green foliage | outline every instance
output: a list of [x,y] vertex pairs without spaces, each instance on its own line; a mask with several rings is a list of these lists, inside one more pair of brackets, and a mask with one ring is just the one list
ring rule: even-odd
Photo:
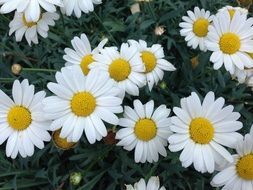
[[[209,10],[213,13],[226,4],[237,4],[228,0],[156,0],[149,3],[140,3],[141,12],[132,15],[129,8],[134,1],[120,0],[104,0],[103,4],[96,6],[95,12],[85,15],[80,18],[61,16],[55,27],[51,28],[47,39],[40,38],[40,44],[29,47],[24,39],[21,44],[16,42],[14,36],[8,37],[8,23],[12,20],[13,14],[0,15],[0,88],[10,95],[13,80],[26,78],[35,85],[37,90],[46,90],[46,84],[50,81],[55,81],[54,77],[55,71],[64,66],[63,56],[65,47],[71,47],[70,41],[74,36],[78,36],[82,33],[86,33],[94,47],[104,37],[109,38],[109,45],[118,46],[129,39],[145,39],[149,44],[158,43],[163,45],[168,60],[176,66],[177,71],[165,75],[164,82],[168,85],[165,89],[158,86],[150,93],[147,88],[142,88],[139,99],[144,103],[150,99],[154,99],[156,105],[165,104],[170,108],[179,105],[180,98],[187,96],[194,90],[202,97],[211,89],[218,96],[226,98],[226,104],[231,104],[235,106],[235,110],[240,112],[242,116],[240,120],[245,124],[241,132],[245,135],[253,121],[252,112],[253,99],[251,90],[244,85],[238,85],[225,70],[214,71],[209,60],[210,53],[201,53],[190,49],[179,34],[179,22],[188,9],[193,9],[194,6],[199,6]],[[5,157],[5,144],[1,145],[0,152],[0,190],[20,189],[35,190],[83,190],[117,190],[124,189],[124,184],[133,184],[142,177],[147,179],[153,175],[158,175],[166,188],[172,190],[208,190],[213,188],[209,185],[212,175],[198,173],[193,168],[183,169],[179,160],[179,153],[172,153],[168,151],[168,156],[164,158],[160,157],[159,162],[154,164],[134,164],[133,152],[128,152],[119,147],[111,145],[105,145],[102,141],[92,145],[88,144],[84,136],[73,150],[63,151],[56,148],[51,141],[43,150],[37,150],[31,158],[24,159],[20,157],[14,160]],[[69,177],[72,172],[82,172],[82,180],[79,186],[74,186],[69,183]],[[12,63],[19,63],[24,68],[19,77],[11,74],[11,67]],[[154,35],[154,27],[161,24],[166,27],[165,35],[159,36]],[[191,58],[198,55],[200,63],[194,70],[191,66]],[[124,102],[127,105],[131,105],[134,98],[128,96]]]

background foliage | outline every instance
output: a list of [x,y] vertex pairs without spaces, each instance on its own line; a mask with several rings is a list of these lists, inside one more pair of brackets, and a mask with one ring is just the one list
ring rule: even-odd
[[[51,30],[47,39],[40,38],[39,45],[28,46],[26,42],[16,43],[14,36],[8,37],[8,25],[14,14],[0,15],[0,88],[10,95],[13,80],[26,78],[35,85],[37,90],[46,89],[47,82],[54,81],[54,72],[64,66],[63,56],[65,47],[71,47],[70,41],[73,37],[82,33],[86,33],[94,46],[104,37],[109,38],[109,45],[117,46],[129,39],[145,39],[149,44],[158,43],[162,44],[168,59],[176,66],[177,71],[170,73],[166,73],[164,80],[166,87],[157,86],[151,93],[146,88],[142,88],[139,99],[144,103],[150,99],[154,99],[156,105],[165,104],[170,108],[179,105],[180,98],[188,96],[193,90],[203,96],[210,90],[214,91],[217,96],[223,96],[226,100],[226,104],[233,104],[236,110],[242,114],[241,121],[245,124],[242,133],[248,132],[250,126],[253,121],[252,112],[253,99],[251,90],[244,85],[238,85],[225,70],[214,71],[209,61],[210,53],[203,53],[189,49],[180,34],[178,25],[187,10],[197,6],[207,9],[214,13],[225,4],[236,5],[236,1],[226,0],[158,0],[140,3],[141,12],[131,15],[130,8],[134,1],[122,0],[103,0],[103,4],[95,7],[95,12],[83,16],[79,19],[63,16]],[[183,169],[179,160],[179,153],[172,153],[168,151],[168,156],[160,159],[158,163],[152,164],[135,164],[133,158],[133,152],[128,152],[114,145],[107,145],[102,141],[90,146],[83,135],[81,142],[73,150],[65,151],[57,149],[50,141],[42,151],[37,149],[33,157],[24,159],[20,157],[14,160],[5,157],[5,143],[0,148],[0,190],[18,189],[37,190],[70,190],[74,189],[83,190],[117,190],[124,189],[124,184],[134,183],[142,177],[147,179],[153,175],[158,175],[166,188],[170,190],[204,190],[214,189],[209,185],[212,175],[198,173],[191,168]],[[82,172],[82,180],[79,186],[74,186],[69,183],[69,177],[72,172]],[[23,69],[19,77],[12,74],[11,67],[14,62],[22,65]],[[154,28],[159,25],[166,26],[166,32],[161,36],[154,35]],[[200,64],[193,70],[191,63],[191,58],[197,56]],[[134,97],[126,97],[125,105],[130,105]]]

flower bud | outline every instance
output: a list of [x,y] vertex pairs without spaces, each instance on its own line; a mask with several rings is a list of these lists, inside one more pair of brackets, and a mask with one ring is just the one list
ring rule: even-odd
[[166,30],[165,31],[165,26],[156,26],[155,30],[154,31],[155,35],[159,36],[163,35]]
[[20,64],[14,63],[11,68],[12,73],[15,75],[19,75],[22,69],[22,66]]
[[63,150],[67,150],[72,148],[75,147],[76,143],[72,142],[68,142],[67,139],[61,138],[60,135],[61,130],[60,129],[58,130],[53,132],[52,137],[54,143],[56,147]]
[[70,178],[68,179],[70,179],[70,183],[75,186],[79,185],[82,179],[82,174],[79,172],[74,172],[70,174]]

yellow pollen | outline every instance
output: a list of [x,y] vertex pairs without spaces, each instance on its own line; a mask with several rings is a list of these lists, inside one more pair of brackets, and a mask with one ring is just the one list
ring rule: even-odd
[[241,157],[238,161],[236,165],[237,174],[242,178],[245,180],[253,180],[253,154],[248,154],[248,155]]
[[121,59],[117,59],[112,62],[109,67],[109,71],[110,77],[114,79],[114,80],[118,82],[127,79],[131,72],[131,68],[129,62],[125,60],[120,58]]
[[53,141],[57,148],[64,149],[62,150],[67,150],[74,147],[77,144],[73,142],[68,142],[66,138],[62,138],[60,137],[61,129],[58,130],[53,132],[52,137]]
[[93,55],[91,54],[84,56],[81,61],[80,68],[81,66],[82,72],[85,74],[83,75],[88,75],[88,74],[90,70],[88,67],[90,64],[94,62]]
[[199,144],[207,144],[213,139],[214,135],[214,130],[213,126],[210,121],[204,118],[200,117],[192,120],[189,127],[190,136],[193,141]]
[[157,129],[156,125],[154,121],[150,119],[140,119],[135,125],[134,132],[138,139],[142,140],[143,141],[149,141],[155,137],[157,133]]
[[149,72],[153,71],[156,66],[157,62],[157,60],[155,56],[152,52],[148,51],[144,51],[141,53],[141,57],[143,62],[145,66],[145,73],[149,73]]
[[228,10],[230,17],[231,21],[235,13],[235,10],[234,9],[230,9]]
[[10,109],[7,116],[7,120],[10,126],[11,127],[16,130],[23,130],[27,128],[28,128],[32,121],[32,119],[30,111],[26,108],[22,106],[15,106]]
[[196,36],[201,37],[205,37],[207,35],[208,31],[209,21],[207,19],[203,18],[200,18],[196,20],[193,25],[193,31]]
[[[26,20],[25,15],[24,13],[22,17],[23,24],[29,28],[34,27],[32,26],[37,25],[37,22],[31,22],[33,21],[30,22]],[[40,20],[40,19],[39,18],[39,20]]]
[[228,32],[229,33],[224,33],[221,37],[219,43],[220,48],[223,53],[228,54],[233,54],[237,52],[240,48],[241,44],[240,39],[238,35],[234,33]]
[[78,92],[72,97],[71,104],[71,108],[73,113],[78,116],[85,117],[86,117],[93,113],[96,107],[96,100],[92,94],[88,92]]

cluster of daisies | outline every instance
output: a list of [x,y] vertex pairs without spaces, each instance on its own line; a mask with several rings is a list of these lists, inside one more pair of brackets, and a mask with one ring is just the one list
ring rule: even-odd
[[253,26],[252,17],[248,18],[248,10],[243,8],[227,6],[219,10],[216,15],[211,15],[209,11],[195,7],[193,11],[187,11],[188,15],[182,17],[183,21],[179,25],[181,28],[180,32],[181,36],[184,36],[188,46],[192,47],[194,49],[198,48],[202,51],[208,51],[212,52],[210,59],[215,70],[220,69],[224,65],[226,70],[241,83],[245,83],[249,86],[253,87]]
[[[211,185],[215,187],[224,186],[223,190],[253,190],[253,129],[243,137],[238,131],[244,126],[240,121],[240,113],[235,112],[232,105],[225,105],[225,99],[221,97],[215,98],[214,92],[210,91],[203,97],[193,91],[190,96],[181,99],[180,106],[173,108],[173,116],[165,104],[156,107],[153,100],[144,103],[137,99],[132,102],[132,106],[123,106],[125,96],[138,96],[141,88],[146,88],[151,91],[163,78],[165,71],[176,71],[175,67],[165,59],[163,47],[159,44],[148,45],[144,40],[129,40],[118,47],[107,47],[107,39],[102,40],[96,47],[92,48],[87,35],[83,34],[79,37],[75,36],[71,42],[73,48],[66,48],[63,58],[66,62],[65,67],[55,74],[56,81],[48,83],[47,87],[53,94],[46,97],[46,93],[42,91],[35,93],[34,85],[30,85],[26,79],[21,82],[17,80],[13,83],[12,94],[12,100],[0,89],[0,145],[6,141],[6,156],[15,159],[19,153],[22,157],[33,156],[35,147],[44,148],[44,143],[52,139],[49,131],[53,131],[52,137],[56,145],[66,149],[74,147],[84,133],[88,143],[93,144],[108,135],[107,125],[116,126],[116,131],[117,146],[121,146],[128,151],[134,150],[134,159],[136,163],[153,163],[158,161],[160,156],[167,157],[167,147],[172,152],[181,152],[179,159],[184,168],[192,166],[200,173],[220,171],[212,180]],[[183,16],[181,35],[185,36],[188,46],[195,48],[199,47],[203,51],[209,50],[213,52],[210,59],[214,64],[214,69],[218,69],[223,65],[233,75],[239,77],[239,73],[246,74],[253,65],[253,61],[250,56],[253,51],[253,18],[247,18],[247,11],[241,8],[225,7],[212,16],[209,11],[201,10],[197,7],[193,11],[188,11],[188,17]],[[0,11],[5,13],[17,9],[15,16],[21,20],[19,24],[12,21],[13,32],[25,23],[31,26],[16,31],[16,37],[21,39],[24,33],[28,36],[32,34],[37,37],[36,31],[43,35],[47,35],[47,30],[40,29],[47,24],[42,18],[48,18],[47,22],[53,25],[58,16],[55,12],[55,5],[69,7],[62,11],[69,15],[74,11],[76,16],[80,16],[81,12],[89,12],[94,3],[102,3],[98,0],[82,1],[38,0],[25,1],[21,0],[0,0],[1,7]],[[165,187],[160,187],[159,177],[151,177],[147,183],[142,179],[133,185],[126,185],[127,190],[165,190]],[[41,13],[40,6],[48,12]],[[29,41],[36,43],[35,37]],[[232,155],[232,151],[237,153]]]
[[80,18],[82,13],[88,13],[94,11],[94,4],[101,4],[102,0],[49,0],[0,0],[0,13],[3,14],[9,13],[15,11],[13,20],[9,24],[10,29],[9,31],[9,35],[15,34],[16,41],[20,42],[24,35],[29,45],[33,44],[38,44],[38,33],[42,38],[47,38],[49,29],[49,26],[55,26],[55,21],[59,19],[59,15],[57,12],[57,7],[59,7],[61,12],[65,15],[70,16],[74,14],[77,18]]

